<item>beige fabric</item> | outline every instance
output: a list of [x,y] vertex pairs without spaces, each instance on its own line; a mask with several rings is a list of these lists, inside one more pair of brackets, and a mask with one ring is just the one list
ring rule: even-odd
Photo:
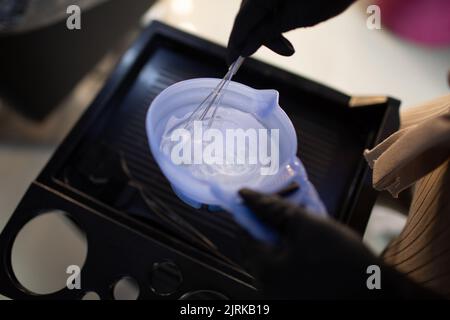
[[408,109],[401,114],[401,129],[395,133],[372,150],[365,152],[365,156],[373,170],[373,179],[374,187],[379,190],[387,190],[395,196],[400,192],[410,186],[414,186],[414,193],[408,218],[405,227],[397,239],[392,242],[385,251],[383,256],[386,262],[392,265],[416,281],[450,298],[450,94],[415,108]]
[[366,150],[364,154],[369,164],[373,169],[373,185],[378,190],[387,190],[395,197],[405,189],[447,160],[450,155],[450,94],[423,106],[407,110],[402,116],[402,126],[400,130],[392,135],[371,151]]

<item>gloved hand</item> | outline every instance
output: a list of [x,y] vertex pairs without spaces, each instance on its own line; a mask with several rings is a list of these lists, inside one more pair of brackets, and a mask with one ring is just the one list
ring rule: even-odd
[[[259,242],[247,235],[243,242],[243,252],[248,270],[256,279],[265,298],[276,299],[361,299],[384,298],[438,298],[435,294],[417,285],[392,268],[386,266],[363,245],[360,238],[349,229],[329,218],[318,217],[307,212],[303,209],[287,202],[277,195],[266,195],[247,189],[242,189],[240,194],[248,208],[265,224],[278,232],[280,237],[279,243],[275,245]],[[366,272],[367,268],[372,265],[378,265],[381,270],[381,290],[369,290],[366,283],[369,276]]]
[[237,59],[238,55],[247,56],[252,55],[258,48],[264,45],[279,54],[287,56],[292,55],[295,51],[292,45],[287,39],[282,36],[282,33],[301,27],[309,27],[326,20],[339,14],[345,10],[354,0],[243,0],[241,7],[236,17],[232,31],[229,40],[227,58],[230,64]]

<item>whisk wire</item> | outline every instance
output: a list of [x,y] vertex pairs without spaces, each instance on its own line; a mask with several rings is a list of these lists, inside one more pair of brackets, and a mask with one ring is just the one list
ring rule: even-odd
[[[208,122],[208,128],[211,126],[216,114],[218,108],[221,103],[223,96],[224,90],[225,92],[232,78],[239,68],[244,61],[244,57],[239,57],[230,67],[228,71],[225,75],[217,85],[207,96],[194,110],[190,115],[186,121],[184,126],[185,130],[194,121],[197,114],[204,108],[197,121],[202,121],[206,118],[208,113],[211,109],[213,107],[211,115]],[[205,103],[207,105],[204,107]]]

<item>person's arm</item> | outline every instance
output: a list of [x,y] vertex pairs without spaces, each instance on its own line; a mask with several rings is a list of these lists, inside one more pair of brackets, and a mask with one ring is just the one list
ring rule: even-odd
[[[275,245],[260,242],[244,235],[243,250],[247,269],[256,278],[265,298],[274,299],[426,299],[441,298],[436,294],[416,284],[394,269],[386,265],[368,249],[363,244],[358,236],[348,228],[329,218],[318,217],[297,206],[290,204],[279,196],[262,194],[251,190],[243,189],[240,194],[244,202],[259,219],[278,233],[280,241]],[[370,276],[367,272],[368,266],[378,266],[380,270],[380,289],[369,289],[366,282]]]
[[229,40],[228,47],[228,54],[227,58],[229,63],[235,61],[239,55],[246,56],[252,55],[258,48],[264,45],[279,54],[287,56],[292,55],[295,51],[292,44],[281,34],[290,30],[302,27],[310,27],[335,16],[347,9],[355,0],[243,0],[241,7],[236,17]]

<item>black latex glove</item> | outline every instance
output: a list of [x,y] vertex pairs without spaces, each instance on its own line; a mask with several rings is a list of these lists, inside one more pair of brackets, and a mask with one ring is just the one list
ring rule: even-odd
[[[285,201],[281,197],[261,194],[244,188],[239,192],[246,205],[264,222],[280,234],[280,242],[276,245],[271,245],[259,242],[248,236],[244,236],[243,251],[248,270],[256,279],[264,297],[272,299],[352,299],[401,298],[439,298],[438,296],[416,284],[392,268],[386,266],[364,246],[359,237],[348,228],[331,219],[321,218],[305,212],[302,208],[293,205]],[[381,270],[381,290],[369,290],[366,283],[369,276],[366,271],[369,265],[378,265]]]
[[264,45],[275,52],[279,54],[287,56],[292,55],[295,51],[292,45],[287,39],[282,36],[282,33],[301,27],[307,27],[315,25],[320,22],[324,21],[341,13],[356,0],[243,0],[241,7],[235,20],[228,44],[228,48],[227,59],[230,64],[237,59],[238,55],[247,56],[252,55],[258,48]]

